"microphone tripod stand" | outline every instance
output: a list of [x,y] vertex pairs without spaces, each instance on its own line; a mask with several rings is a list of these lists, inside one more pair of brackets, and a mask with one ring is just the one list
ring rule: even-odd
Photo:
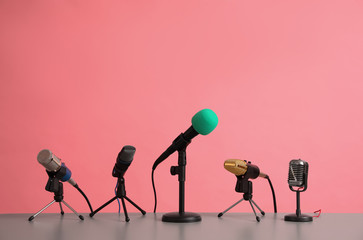
[[98,212],[105,207],[111,203],[118,198],[120,198],[121,199],[124,212],[125,216],[125,221],[129,223],[130,219],[128,216],[128,215],[124,199],[125,199],[141,212],[144,216],[146,213],[143,209],[142,210],[139,206],[126,196],[125,183],[125,181],[123,177],[119,177],[118,180],[118,185],[116,193],[116,196],[111,199],[100,207],[91,213],[90,214],[89,216],[92,217]]
[[46,191],[55,193],[54,194],[54,200],[48,204],[43,208],[33,215],[28,218],[28,221],[32,221],[32,220],[46,209],[52,205],[53,203],[58,202],[60,207],[61,213],[61,215],[64,215],[64,213],[61,202],[62,203],[68,207],[75,214],[82,220],[84,220],[84,217],[76,212],[72,207],[63,200],[64,199],[63,192],[63,184],[57,177],[56,179],[55,173],[47,171],[46,171],[49,177],[45,188]]
[[260,222],[260,218],[256,213],[256,212],[254,208],[255,205],[262,215],[263,217],[265,214],[265,213],[252,199],[252,191],[253,187],[252,182],[248,180],[249,178],[242,175],[243,176],[236,176],[237,178],[237,182],[235,190],[237,192],[244,193],[243,196],[243,198],[232,205],[224,211],[218,214],[218,218],[222,216],[228,211],[244,200],[249,202],[253,211],[257,221]]

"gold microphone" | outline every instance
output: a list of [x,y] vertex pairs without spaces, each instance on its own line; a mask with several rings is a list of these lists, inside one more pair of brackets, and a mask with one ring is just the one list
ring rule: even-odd
[[267,178],[268,175],[262,172],[260,172],[259,168],[255,165],[251,164],[248,162],[244,160],[236,159],[229,159],[224,162],[224,168],[228,171],[236,175],[237,176],[247,176],[250,178],[254,179],[258,177]]

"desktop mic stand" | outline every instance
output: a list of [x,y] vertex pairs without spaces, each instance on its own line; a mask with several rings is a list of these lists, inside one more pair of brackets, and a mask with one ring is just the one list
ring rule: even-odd
[[252,199],[252,182],[248,180],[249,179],[244,176],[243,175],[241,176],[236,176],[237,178],[237,182],[235,190],[237,192],[244,193],[243,196],[243,198],[235,203],[224,211],[218,214],[218,217],[220,217],[228,211],[244,200],[249,201],[250,204],[255,216],[257,221],[260,222],[260,217],[258,216],[257,215],[253,205],[255,205],[262,215],[263,217],[265,214],[266,213],[262,210],[260,208]]
[[46,209],[52,205],[53,203],[58,202],[60,207],[61,213],[61,215],[65,215],[61,204],[62,203],[65,205],[71,210],[82,220],[84,220],[84,217],[76,212],[72,207],[63,200],[64,196],[63,195],[63,183],[59,181],[59,179],[55,177],[55,173],[47,171],[46,171],[49,177],[49,178],[46,185],[45,190],[49,192],[53,192],[54,194],[54,200],[48,204],[43,208],[39,211],[30,217],[29,217],[28,221],[32,221],[35,217],[41,213]]
[[304,214],[301,213],[300,202],[300,192],[301,192],[305,191],[307,187],[305,186],[306,187],[302,190],[295,190],[291,187],[293,186],[289,186],[291,190],[296,192],[296,214],[293,214],[285,215],[284,219],[285,221],[300,222],[308,222],[313,221],[313,217],[308,215]]
[[116,194],[116,196],[111,199],[100,207],[91,213],[90,214],[89,216],[92,217],[98,212],[105,207],[111,203],[118,198],[120,198],[121,199],[124,212],[125,216],[125,221],[129,223],[130,219],[128,216],[128,215],[124,199],[125,199],[141,212],[144,215],[147,213],[142,209],[130,199],[126,196],[125,183],[125,181],[123,177],[119,177],[118,180],[118,184]]
[[179,137],[175,140],[180,144],[180,150],[178,150],[178,166],[172,166],[170,170],[172,176],[178,174],[179,188],[179,212],[173,212],[167,213],[162,216],[162,222],[172,222],[176,223],[189,222],[196,222],[201,221],[201,217],[199,214],[190,212],[185,212],[184,207],[185,209],[185,181],[186,159],[186,147],[190,142],[186,141],[183,137]]

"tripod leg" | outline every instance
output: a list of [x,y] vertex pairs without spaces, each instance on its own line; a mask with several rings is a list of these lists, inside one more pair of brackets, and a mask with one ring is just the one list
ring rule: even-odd
[[130,219],[129,219],[126,207],[124,199],[124,197],[121,197],[121,199],[124,211],[125,217],[125,221],[128,222],[129,222]]
[[60,201],[59,203],[60,209],[61,211],[61,215],[64,215],[64,212]]
[[220,217],[224,214],[231,209],[244,200],[244,198],[242,198],[242,199],[238,201],[234,204],[228,208],[224,211],[218,214],[218,217]]
[[117,196],[114,197],[110,200],[94,211],[89,214],[90,217],[93,217],[94,215],[105,207],[112,202],[117,199]]
[[78,214],[74,209],[63,200],[62,199],[62,203],[63,203],[71,210],[82,220],[84,220],[84,217],[83,216]]
[[56,201],[54,200],[48,204],[43,208],[35,214],[30,217],[29,217],[28,221],[31,221],[38,215],[50,206]]
[[253,211],[257,221],[260,222],[260,218],[258,217],[254,208],[250,199],[249,202]]
[[126,196],[123,197],[129,202],[136,208],[144,215],[147,213],[142,209],[130,199]]
[[261,213],[264,217],[265,213],[262,209],[261,211],[261,209],[251,198],[252,203],[257,207],[257,208]]

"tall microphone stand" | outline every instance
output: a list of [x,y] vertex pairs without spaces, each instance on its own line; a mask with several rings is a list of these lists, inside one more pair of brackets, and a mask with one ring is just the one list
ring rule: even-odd
[[244,193],[243,198],[232,205],[224,211],[218,214],[218,217],[220,217],[226,213],[228,211],[244,200],[249,202],[257,221],[260,222],[260,218],[256,213],[256,212],[254,208],[255,205],[262,215],[264,217],[265,213],[252,199],[252,194],[253,186],[251,181],[249,181],[249,178],[244,175],[240,175],[242,176],[236,176],[237,178],[237,183],[235,189],[236,192]]
[[124,199],[125,199],[141,212],[144,216],[146,213],[143,209],[142,210],[139,206],[126,196],[125,183],[124,177],[118,177],[118,182],[117,187],[116,196],[111,199],[100,207],[91,213],[90,214],[89,216],[92,217],[98,212],[105,207],[111,203],[118,198],[120,198],[121,199],[124,212],[125,216],[125,221],[129,223],[130,219],[128,215],[127,210]]
[[177,223],[186,222],[196,222],[201,221],[201,217],[199,214],[190,212],[185,212],[185,193],[186,159],[186,148],[190,143],[190,141],[185,140],[182,133],[174,142],[176,142],[178,147],[178,166],[172,166],[170,170],[171,175],[178,175],[179,187],[179,212],[173,212],[167,213],[162,216],[162,222],[173,222]]
[[56,173],[46,171],[49,177],[45,188],[46,191],[55,193],[54,194],[54,200],[48,204],[43,208],[33,215],[28,218],[28,221],[32,221],[32,220],[46,209],[52,205],[53,203],[58,202],[60,207],[61,213],[61,215],[64,215],[64,213],[61,202],[62,203],[68,207],[75,214],[82,220],[84,220],[84,217],[76,212],[72,207],[63,200],[64,199],[63,192],[63,183],[56,177]]

